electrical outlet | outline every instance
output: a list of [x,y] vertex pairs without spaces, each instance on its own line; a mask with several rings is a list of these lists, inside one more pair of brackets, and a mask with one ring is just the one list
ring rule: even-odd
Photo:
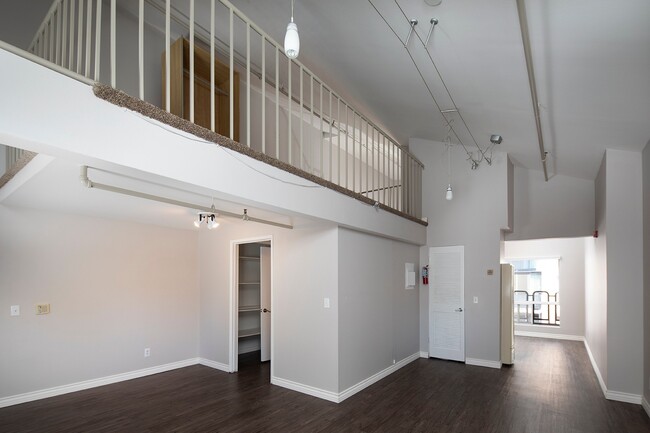
[[20,306],[18,305],[12,305],[10,308],[10,315],[13,316],[19,316],[20,314]]
[[473,302],[474,304],[478,304],[479,300],[478,302],[478,297],[476,296],[473,297]]
[[328,298],[324,298],[324,308],[330,308],[330,299]]
[[145,348],[144,351],[144,356],[145,358],[150,356],[150,348]]
[[494,274],[494,270],[492,269],[488,269],[487,271],[487,275],[490,276],[492,276]]
[[394,364],[396,364],[396,360],[394,358],[392,362]]
[[49,314],[50,312],[50,304],[37,304],[36,309],[36,314],[39,315]]

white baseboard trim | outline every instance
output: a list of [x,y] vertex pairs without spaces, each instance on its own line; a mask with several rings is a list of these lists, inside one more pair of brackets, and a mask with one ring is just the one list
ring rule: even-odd
[[197,364],[199,363],[199,358],[191,358],[184,360],[147,368],[79,382],[21,394],[17,395],[0,398],[0,408],[28,402],[56,396],[69,393],[106,385],[160,373]]
[[585,341],[584,336],[573,335],[565,334],[560,334],[540,332],[525,331],[521,331],[515,330],[515,336],[520,336],[540,338],[553,339],[563,340],[578,341]]
[[605,397],[607,397],[607,388],[601,374],[598,366],[592,353],[588,343],[585,338],[584,344],[594,371],[595,372],[602,391]]
[[650,404],[646,398],[644,396],[642,400],[642,405],[646,412],[649,417],[650,417]]
[[339,397],[338,402],[341,402],[391,374],[410,363],[416,360],[420,357],[420,353],[417,352],[401,360],[381,371],[369,377],[339,393]]
[[470,358],[466,358],[465,360],[465,364],[468,365],[478,366],[492,368],[499,369],[502,367],[502,363],[499,361],[495,361],[479,359]]
[[319,398],[332,402],[339,403],[384,378],[408,364],[420,358],[421,352],[416,352],[381,371],[338,393],[317,388],[307,385],[302,384],[289,380],[276,377],[271,377],[271,383],[279,386]]
[[602,377],[601,373],[590,348],[588,343],[585,338],[584,344],[588,354],[593,369],[596,375],[602,391],[606,399],[610,400],[623,402],[637,404],[642,404],[642,396],[640,395],[621,392],[608,390],[608,389]]
[[614,391],[610,391],[608,390],[604,396],[609,400],[624,402],[629,403],[637,404],[642,405],[642,396],[640,395],[620,392]]
[[420,351],[419,353],[419,357],[422,358],[429,358],[429,353],[424,351]]
[[329,401],[337,403],[339,402],[339,397],[338,393],[317,388],[295,382],[289,380],[276,377],[272,377],[270,382],[274,385],[280,386],[291,390],[299,392],[319,398]]
[[203,358],[199,358],[198,361],[199,364],[216,369],[222,371],[230,373],[232,371],[229,365],[227,364],[220,363],[215,361]]

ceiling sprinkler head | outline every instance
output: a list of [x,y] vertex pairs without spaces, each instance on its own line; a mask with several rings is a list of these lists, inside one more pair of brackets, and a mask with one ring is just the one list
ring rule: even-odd
[[490,142],[496,145],[497,144],[501,144],[502,142],[502,136],[494,134],[490,136]]

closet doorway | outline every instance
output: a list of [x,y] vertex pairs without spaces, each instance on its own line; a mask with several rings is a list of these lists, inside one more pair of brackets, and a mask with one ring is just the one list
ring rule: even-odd
[[231,340],[230,361],[232,373],[238,371],[240,360],[245,361],[247,365],[272,361],[272,238],[268,237],[231,241],[232,247],[231,322]]

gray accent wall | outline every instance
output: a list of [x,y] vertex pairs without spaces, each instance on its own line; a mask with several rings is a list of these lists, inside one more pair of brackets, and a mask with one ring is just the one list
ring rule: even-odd
[[[0,204],[0,317],[0,340],[3,346],[0,362],[0,398],[195,358],[198,354],[199,307],[197,237],[195,232],[113,220],[12,208]],[[36,315],[36,303],[50,303],[51,314]],[[20,316],[10,316],[10,305],[20,305]],[[151,357],[144,358],[144,348],[151,348]]]
[[[476,170],[471,170],[466,155],[459,146],[453,146],[451,183],[454,195],[453,200],[445,201],[445,192],[448,184],[447,169],[447,156],[444,143],[420,139],[410,139],[409,148],[426,166],[422,176],[422,192],[423,216],[428,217],[430,223],[427,229],[427,246],[420,249],[420,263],[428,263],[428,247],[461,245],[465,246],[465,336],[466,358],[500,362],[500,279],[499,275],[501,231],[508,228],[508,206],[507,155],[499,152],[494,154],[492,167],[484,163]],[[420,351],[428,351],[428,286],[420,284]],[[471,302],[474,295],[480,299],[478,305]],[[490,269],[494,271],[493,276],[486,273]]]
[[419,352],[419,295],[416,289],[405,290],[405,263],[414,263],[417,271],[419,264],[419,247],[342,228],[339,232],[338,264],[339,268],[339,327],[339,388],[341,392],[404,359]]
[[607,367],[608,363],[607,352],[607,256],[606,209],[607,156],[605,153],[595,183],[595,227],[598,232],[598,238],[586,238],[585,243],[585,339],[604,382],[607,383]]
[[506,233],[506,240],[517,240],[568,237],[577,237],[590,236],[593,230],[594,212],[594,181],[555,174],[546,183],[542,171],[530,170],[517,166],[514,169],[514,224],[513,231]]
[[608,369],[607,388],[612,391],[641,395],[643,391],[641,384],[643,376],[643,224],[642,168],[641,153],[607,149],[607,180],[606,187],[607,203],[606,207],[607,219],[607,295]]
[[599,231],[599,238],[586,243],[587,256],[586,269],[586,340],[605,383],[608,392],[620,393],[640,396],[644,391],[644,279],[643,234],[644,230],[643,211],[643,179],[641,154],[637,152],[607,149],[596,182],[596,225]]
[[643,284],[644,288],[643,295],[643,323],[644,353],[643,357],[644,361],[643,384],[643,394],[647,402],[650,402],[650,141],[643,151],[643,271]]
[[[276,377],[332,392],[338,392],[338,254],[338,238],[336,226],[323,224],[289,230],[253,223],[225,220],[217,230],[200,232],[199,240],[201,311],[200,339],[201,343],[200,357],[228,365],[229,342],[231,242],[269,235],[273,236],[272,253],[273,261],[272,268],[273,292],[272,296],[273,334],[272,368]],[[330,297],[331,306],[328,310],[322,307],[324,297]]]

